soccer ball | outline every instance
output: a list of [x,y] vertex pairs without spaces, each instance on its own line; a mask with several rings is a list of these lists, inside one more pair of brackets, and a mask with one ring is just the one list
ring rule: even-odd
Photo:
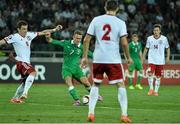
[[82,102],[84,105],[88,105],[89,103],[89,95],[84,95],[82,98]]

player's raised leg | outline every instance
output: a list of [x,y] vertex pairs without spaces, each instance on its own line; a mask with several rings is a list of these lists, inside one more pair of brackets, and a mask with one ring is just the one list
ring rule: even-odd
[[20,95],[20,99],[22,99],[22,100],[27,98],[29,89],[30,89],[34,81],[36,73],[36,71],[31,72],[28,76],[27,76],[24,87],[24,90],[21,96]]
[[88,77],[82,76],[80,79],[80,81],[85,87],[88,92],[90,92],[91,88],[91,85],[87,78]]

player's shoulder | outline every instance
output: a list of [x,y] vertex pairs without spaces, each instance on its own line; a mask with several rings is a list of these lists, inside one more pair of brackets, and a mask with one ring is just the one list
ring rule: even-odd
[[71,45],[72,44],[72,40],[68,39],[64,39],[66,40],[60,40],[63,44],[67,45]]
[[118,17],[105,14],[101,15],[100,15],[93,18],[94,21],[106,20],[108,18],[112,20],[113,21],[115,21],[122,24],[123,23],[125,23],[125,21],[124,21],[119,18]]
[[129,46],[133,45],[133,41],[130,41],[129,44]]
[[153,39],[154,38],[153,35],[151,35],[146,38],[148,39]]
[[167,39],[167,37],[163,35],[162,34],[160,38],[163,39]]
[[17,33],[13,33],[15,34],[11,34],[7,37],[10,39],[19,37],[21,36]]
[[29,31],[28,30],[27,35],[36,35],[37,33],[38,32]]

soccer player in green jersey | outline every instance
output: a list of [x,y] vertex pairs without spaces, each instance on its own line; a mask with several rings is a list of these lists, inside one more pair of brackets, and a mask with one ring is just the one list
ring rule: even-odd
[[[60,46],[64,48],[64,61],[62,67],[62,76],[69,88],[69,92],[73,99],[75,100],[74,105],[78,106],[81,105],[80,99],[75,88],[74,88],[72,80],[73,78],[79,81],[83,84],[84,84],[85,87],[89,92],[91,88],[91,85],[88,80],[84,73],[83,73],[81,68],[80,66],[80,62],[82,55],[82,47],[83,49],[81,42],[83,34],[83,32],[79,30],[77,30],[74,32],[73,39],[71,40],[61,40],[61,41],[50,38],[50,36],[47,36],[48,42],[52,44]],[[91,52],[89,50],[89,56],[91,57],[93,56]]]
[[[135,89],[136,86],[136,89],[137,88],[141,90],[144,88],[141,85],[141,81],[143,74],[142,58],[142,46],[140,42],[138,42],[139,39],[137,33],[133,33],[132,36],[132,40],[129,44],[129,49],[130,55],[133,61],[133,64],[128,65],[128,69],[129,73],[128,78],[129,89]],[[136,70],[138,71],[138,75],[136,84],[134,88],[132,81],[133,76],[133,72]]]

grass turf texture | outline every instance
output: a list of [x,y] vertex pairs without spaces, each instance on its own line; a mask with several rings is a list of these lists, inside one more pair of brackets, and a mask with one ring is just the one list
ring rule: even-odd
[[[0,123],[53,123],[85,123],[87,118],[88,106],[81,106],[77,107],[72,105],[73,102],[72,99],[68,93],[66,85],[46,84],[34,84],[30,91],[28,98],[25,103],[21,104],[13,104],[9,102],[10,99],[13,95],[18,85],[19,84],[0,84]],[[151,96],[147,96],[148,87],[144,87],[144,90],[127,90],[128,94],[129,104],[129,115],[134,123],[180,123],[180,86],[161,86],[160,88],[159,97]],[[98,102],[96,110],[96,116],[95,123],[120,123],[120,112],[119,105],[117,99],[117,91],[115,86],[100,86],[100,93],[104,98],[104,102]],[[81,97],[87,93],[82,85],[76,85],[77,92]]]

